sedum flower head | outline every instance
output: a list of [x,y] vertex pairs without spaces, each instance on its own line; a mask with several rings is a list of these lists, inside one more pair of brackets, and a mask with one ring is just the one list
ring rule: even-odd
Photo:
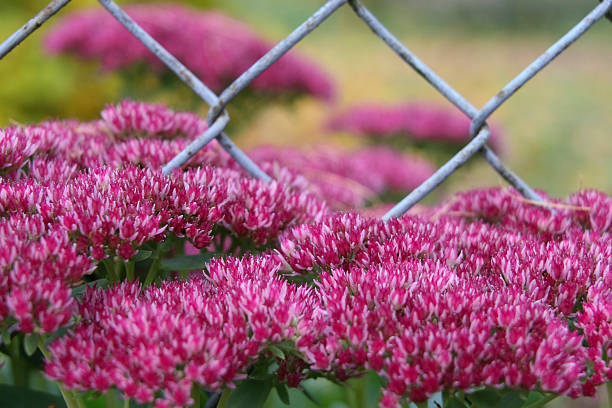
[[[212,89],[218,92],[245,71],[271,48],[270,44],[262,39],[247,26],[218,12],[202,12],[170,4],[164,5],[142,4],[125,8],[126,12],[146,31],[171,53],[179,59]],[[46,39],[46,49],[52,53],[70,53],[87,60],[98,60],[106,70],[122,69],[141,62],[146,62],[161,70],[163,66],[159,60],[134,37],[127,34],[124,28],[108,13],[99,9],[78,12],[62,20],[50,33]],[[335,93],[331,79],[318,67],[303,57],[289,53],[254,80],[251,88],[261,92],[292,92],[309,94],[322,99],[331,99]]]
[[78,307],[82,321],[71,333],[55,341],[50,347],[51,357],[46,366],[45,372],[48,377],[62,382],[70,389],[105,391],[112,387],[119,389],[126,398],[132,398],[141,403],[154,402],[159,406],[185,406],[193,403],[190,394],[193,383],[212,390],[244,378],[248,365],[254,362],[267,346],[295,338],[298,334],[296,326],[303,319],[307,319],[314,304],[310,289],[294,287],[275,275],[280,265],[274,259],[263,257],[254,258],[218,260],[209,265],[210,275],[197,277],[185,282],[174,281],[143,289],[137,284],[126,283],[107,290],[89,290]]
[[[455,145],[464,145],[469,139],[470,120],[460,112],[425,103],[408,102],[391,106],[383,106],[372,104],[365,104],[351,107],[344,111],[331,117],[327,125],[330,130],[350,132],[360,135],[383,139],[395,136],[400,136],[418,143],[423,142],[436,143],[443,142]],[[497,151],[503,151],[503,138],[502,133],[498,127],[494,126],[488,144]]]

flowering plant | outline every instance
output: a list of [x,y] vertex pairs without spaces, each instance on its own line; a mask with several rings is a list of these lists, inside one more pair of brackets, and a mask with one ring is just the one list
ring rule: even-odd
[[[201,11],[174,4],[139,4],[126,7],[126,12],[146,31],[214,91],[220,92],[268,51],[272,46],[248,26],[219,12]],[[124,88],[130,96],[137,95],[144,99],[172,99],[186,108],[195,109],[201,105],[199,98],[194,99],[191,92],[187,92],[174,75],[136,38],[128,34],[125,28],[107,12],[97,8],[74,13],[62,19],[46,37],[45,48],[52,54],[70,54],[87,61],[92,60],[98,62],[106,72],[119,71],[124,79]],[[254,94],[249,98],[242,95],[237,101],[241,105],[233,119],[244,120],[244,113],[260,107],[263,94],[269,100],[276,98],[285,101],[299,95],[308,95],[326,101],[333,99],[335,92],[333,81],[321,68],[303,56],[290,52],[254,80],[246,94]]]
[[125,403],[161,407],[208,406],[231,407],[261,406],[272,389],[289,404],[288,387],[304,390],[304,380],[321,377],[340,383],[375,372],[383,386],[379,406],[424,405],[432,397],[443,407],[540,407],[559,395],[592,396],[596,387],[612,380],[609,358],[612,344],[612,198],[592,189],[574,194],[564,201],[549,199],[545,206],[529,203],[512,190],[490,189],[459,193],[441,206],[385,222],[352,212],[334,212],[299,173],[272,165],[267,169],[279,179],[268,184],[246,177],[214,144],[195,156],[185,168],[164,178],[156,169],[188,140],[207,126],[195,116],[171,111],[165,107],[127,101],[105,109],[100,120],[87,123],[63,121],[0,130],[0,350],[9,355],[15,385],[28,386],[28,371],[37,370],[58,384],[67,407],[80,407],[102,394],[110,404],[120,397]]
[[[326,126],[330,131],[345,132],[368,138],[371,142],[390,144],[404,148],[409,147],[413,149],[422,150],[435,158],[442,155],[443,163],[461,147],[466,144],[470,136],[470,119],[458,112],[427,103],[412,101],[389,106],[384,106],[373,104],[364,104],[351,107],[330,117]],[[503,134],[498,125],[492,125],[491,134],[488,144],[497,152],[503,152]]]
[[342,210],[362,208],[368,204],[384,201],[391,195],[400,194],[415,188],[428,178],[434,171],[434,166],[427,160],[413,155],[399,153],[387,147],[365,148],[351,151],[329,146],[320,146],[307,151],[271,146],[262,146],[249,151],[249,156],[267,168],[274,164],[280,165],[305,177],[311,185],[303,187],[309,189],[322,198],[335,209]]

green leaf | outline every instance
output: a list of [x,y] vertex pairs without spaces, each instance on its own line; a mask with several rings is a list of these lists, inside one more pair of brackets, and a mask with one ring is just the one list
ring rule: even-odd
[[66,406],[62,398],[58,396],[42,392],[14,386],[12,385],[0,384],[0,396],[1,406],[4,408],[21,408],[25,407],[32,408],[47,408],[51,407],[60,408],[65,408]]
[[139,262],[147,259],[150,258],[153,252],[149,250],[140,250],[129,260],[135,262]]
[[270,377],[269,369],[271,361],[269,360],[260,360],[252,366],[250,372],[249,370],[248,376],[250,379],[263,380],[268,380]]
[[236,408],[258,408],[263,406],[272,388],[272,380],[259,380],[247,379],[240,384],[231,394],[227,403],[227,407]]
[[85,283],[75,287],[72,290],[72,297],[78,299],[82,298],[87,288],[91,288],[95,286],[97,288],[105,288],[109,285],[109,281],[105,278],[103,278],[90,282]]
[[528,395],[526,400],[521,408],[539,408],[545,406],[549,402],[558,397],[558,395],[554,394],[544,394],[535,391],[531,391]]
[[279,397],[280,400],[286,405],[290,405],[290,400],[288,391],[284,383],[275,383],[275,388]]
[[487,388],[474,392],[465,396],[472,402],[472,406],[478,408],[492,408],[497,407],[502,397],[499,391],[495,389]]
[[1,333],[2,343],[7,346],[9,346],[11,342],[11,333],[10,333],[8,328],[3,328]]
[[529,406],[538,402],[544,398],[544,394],[535,391],[531,391],[528,395],[527,398],[524,403],[525,406]]
[[309,390],[302,385],[301,384],[298,388],[312,403],[318,407],[322,407],[321,403],[317,400]]
[[183,271],[203,269],[210,257],[203,255],[182,255],[173,258],[165,259],[161,260],[160,269],[168,271]]
[[279,347],[272,345],[268,348],[272,353],[272,354],[279,358],[279,359],[283,360],[286,358],[284,352]]
[[444,401],[444,408],[465,408],[466,406],[463,402],[453,395],[449,399]]
[[500,408],[518,408],[522,407],[525,402],[525,398],[521,397],[519,393],[515,391],[510,391],[505,393],[501,399],[501,400],[497,406]]
[[36,352],[40,338],[40,335],[36,333],[31,333],[33,334],[27,334],[24,339],[24,348],[27,356],[31,356]]

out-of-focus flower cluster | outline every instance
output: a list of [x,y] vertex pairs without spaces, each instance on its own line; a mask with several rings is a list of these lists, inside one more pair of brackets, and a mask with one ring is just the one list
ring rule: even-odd
[[[148,4],[125,7],[126,12],[146,31],[171,53],[181,61],[213,90],[220,91],[245,71],[271,48],[270,44],[245,25],[218,12],[202,12],[175,5]],[[53,53],[72,53],[84,59],[100,61],[105,70],[114,70],[128,67],[140,62],[146,62],[162,70],[162,63],[106,11],[99,9],[82,11],[65,18],[51,31],[46,40],[46,48]],[[332,82],[322,70],[306,59],[290,52],[253,81],[252,88],[258,91],[277,93],[282,92],[304,93],[328,100],[335,96]]]
[[255,161],[265,163],[276,163],[305,177],[310,183],[310,189],[336,209],[362,208],[368,201],[375,202],[379,196],[389,191],[403,193],[412,190],[434,173],[434,166],[426,160],[412,155],[400,153],[386,147],[365,148],[354,151],[349,151],[329,146],[303,151],[292,148],[266,146],[250,150],[249,154]]
[[[448,109],[425,103],[418,103],[410,102],[393,106],[382,106],[371,104],[365,104],[349,108],[345,111],[332,116],[326,125],[330,130],[348,132],[362,136],[367,136],[375,140],[388,139],[393,137],[403,144],[429,144],[444,143],[456,146],[464,146],[469,140],[470,119],[456,110]],[[487,144],[497,151],[503,151],[503,135],[498,126],[492,126],[490,139]]]

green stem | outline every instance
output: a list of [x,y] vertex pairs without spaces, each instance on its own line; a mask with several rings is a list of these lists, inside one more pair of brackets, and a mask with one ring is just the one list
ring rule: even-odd
[[194,383],[192,387],[191,394],[191,396],[194,402],[191,406],[194,408],[200,408],[201,404],[200,391],[199,385]]
[[112,283],[118,282],[118,277],[115,273],[115,269],[113,261],[109,258],[106,258],[102,260],[108,275],[109,279],[109,281]]
[[19,387],[26,388],[28,387],[28,369],[25,361],[21,352],[21,336],[15,336],[12,340],[9,347],[9,358],[10,356],[12,374],[14,385]]
[[352,380],[344,385],[345,393],[350,406],[356,408],[365,408],[366,404],[365,397],[365,377],[361,377]]
[[175,248],[175,254],[178,255],[184,255],[184,251],[186,239],[185,241],[184,237],[183,239],[178,238],[176,239]]
[[154,259],[145,279],[144,285],[145,287],[149,286],[154,282],[157,277],[161,260],[161,255],[159,249],[156,249],[153,255]]
[[608,399],[608,407],[612,407],[612,382],[611,382],[606,383],[606,384]]
[[105,394],[105,396],[106,408],[119,408],[118,400],[115,392],[113,389],[109,389]]
[[116,277],[117,281],[120,281],[121,279],[123,267],[123,263],[124,263],[120,258],[116,258],[116,260],[114,263],[114,276]]
[[130,408],[130,399],[129,398],[127,399],[124,400],[123,408]]
[[231,393],[232,390],[228,388],[225,388],[222,393],[216,408],[226,408],[230,397]]
[[135,268],[135,262],[133,261],[128,261],[126,264],[125,268],[126,270],[126,277],[128,281],[133,282],[135,278],[134,270]]
[[[56,382],[62,396],[66,404],[67,408],[86,408],[84,402],[71,391],[63,387],[63,386],[60,382]],[[44,339],[41,337],[39,341],[38,346],[45,359],[50,360],[49,352],[46,348],[44,344]]]

